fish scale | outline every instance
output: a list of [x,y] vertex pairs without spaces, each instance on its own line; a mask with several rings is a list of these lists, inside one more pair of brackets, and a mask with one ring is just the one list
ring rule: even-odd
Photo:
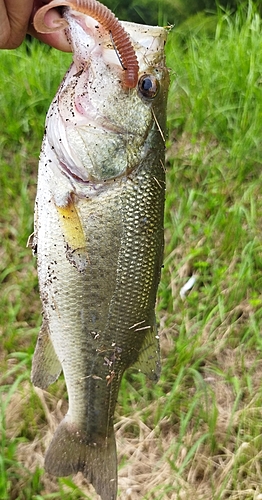
[[[110,322],[109,327],[112,332],[119,329],[123,336],[122,342],[126,343],[126,337],[130,338],[130,328],[134,323],[143,321],[145,327],[147,322],[153,328],[150,313],[154,310],[155,298],[155,291],[159,280],[162,261],[163,239],[163,219],[164,185],[161,193],[159,187],[151,177],[144,175],[142,171],[135,184],[130,181],[128,190],[121,195],[124,198],[122,212],[124,223],[124,230],[118,266],[119,285],[115,292],[110,313]],[[132,330],[135,349],[140,343],[141,334],[137,334]],[[159,162],[157,175],[163,177],[163,171]],[[128,364],[132,364],[134,360],[129,360]],[[128,329],[123,331],[123,326]]]
[[121,379],[124,371],[132,365],[156,381],[160,374],[159,346],[154,309],[163,256],[163,221],[165,192],[164,143],[168,72],[165,67],[163,49],[166,37],[165,29],[126,23],[121,23],[130,35],[140,66],[139,78],[147,78],[160,90],[151,98],[144,97],[142,84],[128,90],[123,87],[121,75],[122,69],[109,34],[99,29],[97,21],[68,9],[64,15],[68,23],[68,37],[71,41],[75,59],[47,113],[46,131],[40,156],[33,247],[36,251],[40,293],[43,306],[43,321],[33,359],[32,382],[45,390],[63,371],[68,395],[68,411],[55,433],[45,456],[45,468],[51,474],[61,476],[82,472],[95,488],[102,500],[115,500],[117,493],[117,462],[113,420]]

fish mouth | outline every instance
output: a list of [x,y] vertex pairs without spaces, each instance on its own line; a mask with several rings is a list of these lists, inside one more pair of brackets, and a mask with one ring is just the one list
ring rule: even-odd
[[[110,133],[126,135],[130,133],[130,127],[118,120],[118,115],[114,116],[104,106],[102,102],[111,101],[113,107],[118,100],[119,95],[124,93],[124,99],[129,91],[123,86],[122,81],[124,70],[119,63],[119,56],[109,34],[91,17],[79,13],[67,11],[64,16],[68,23],[68,32],[73,51],[73,63],[65,79],[64,84],[58,97],[59,115],[66,128],[75,127],[87,127],[94,130],[99,130],[103,133]],[[131,90],[138,93],[136,88]]]
[[[97,1],[83,2],[76,0],[51,0],[48,5],[41,7],[36,13],[33,20],[36,31],[43,33],[52,33],[66,28],[68,21],[68,11],[70,16],[72,11],[80,17],[80,23],[85,24],[83,21],[87,16],[92,18],[95,22],[99,24],[102,29],[110,34],[115,50],[118,54],[118,58],[121,65],[125,71],[123,75],[123,85],[127,88],[132,88],[136,87],[138,76],[139,65],[136,53],[129,35],[122,24],[115,16],[113,12],[104,5]],[[63,6],[63,18],[56,19],[53,26],[47,26],[45,22],[45,17],[49,10],[55,7],[60,7]],[[81,16],[83,13],[85,17]]]

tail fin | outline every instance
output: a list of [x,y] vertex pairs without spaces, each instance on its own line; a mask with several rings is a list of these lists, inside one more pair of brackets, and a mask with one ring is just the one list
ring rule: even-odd
[[105,440],[100,437],[94,443],[94,437],[90,440],[87,435],[67,418],[66,416],[58,427],[55,433],[47,452],[45,459],[45,467],[46,471],[55,476],[66,476],[81,471],[87,480],[92,484],[102,500],[116,500],[117,490],[117,461],[115,437],[113,427],[109,433],[109,437]]

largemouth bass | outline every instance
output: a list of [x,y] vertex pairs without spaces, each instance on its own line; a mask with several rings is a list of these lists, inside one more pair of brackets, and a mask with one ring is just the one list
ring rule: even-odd
[[56,430],[45,458],[45,469],[53,475],[64,476],[81,471],[103,500],[115,500],[117,493],[117,462],[113,420],[120,383],[124,370],[133,365],[156,381],[160,373],[159,346],[154,309],[162,262],[163,246],[163,222],[165,187],[164,157],[165,145],[166,100],[169,79],[164,56],[166,33],[163,28],[121,22],[121,26],[128,35],[137,63],[130,72],[129,81],[125,76],[124,56],[109,29],[96,19],[67,7],[63,14],[74,56],[73,61],[49,109],[40,159],[37,194],[35,208],[35,226],[32,247],[36,251],[40,293],[43,307],[43,320],[33,360],[32,384],[44,389],[56,380],[62,370],[65,378],[69,403],[68,412]]

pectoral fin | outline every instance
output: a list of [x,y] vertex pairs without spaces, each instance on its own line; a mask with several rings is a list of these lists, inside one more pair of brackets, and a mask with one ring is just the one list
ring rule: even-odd
[[44,319],[38,338],[36,348],[34,354],[32,366],[31,379],[33,384],[38,387],[45,389],[51,384],[56,381],[60,374],[62,369],[61,365],[58,359],[49,335],[48,323]]
[[83,272],[85,270],[88,263],[88,257],[86,247],[86,241],[82,225],[81,220],[78,213],[77,208],[73,200],[69,198],[67,205],[61,207],[56,205],[64,238],[67,245],[67,249],[66,254],[68,260],[79,272]]
[[136,362],[133,366],[134,368],[143,373],[151,379],[157,381],[159,378],[161,370],[160,361],[160,355],[159,338],[157,334],[157,329],[155,321],[154,324],[145,337],[142,347],[139,352],[139,356]]

